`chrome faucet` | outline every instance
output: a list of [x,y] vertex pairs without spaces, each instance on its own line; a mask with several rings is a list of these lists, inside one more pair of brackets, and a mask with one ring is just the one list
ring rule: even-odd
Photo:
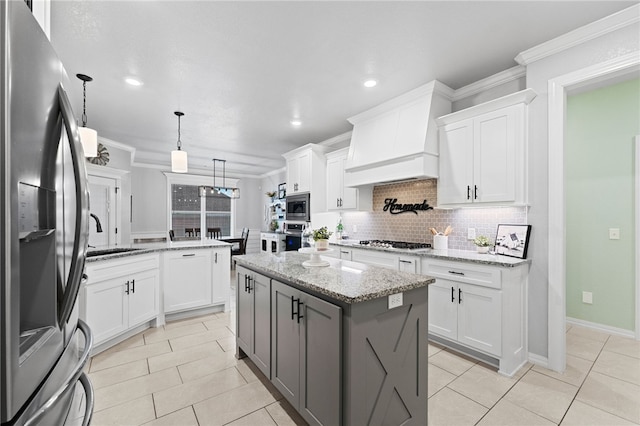
[[96,231],[97,233],[101,233],[103,232],[100,220],[99,219],[95,214],[91,213],[90,212],[90,216],[96,221]]

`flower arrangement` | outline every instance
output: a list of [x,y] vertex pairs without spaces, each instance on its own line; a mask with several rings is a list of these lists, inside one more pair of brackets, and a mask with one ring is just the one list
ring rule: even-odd
[[332,232],[328,231],[327,227],[321,227],[323,228],[316,229],[312,231],[312,233],[314,241],[323,240],[327,240],[332,234]]
[[473,242],[474,244],[479,247],[488,247],[491,245],[491,241],[485,236],[481,235],[477,237],[473,240]]

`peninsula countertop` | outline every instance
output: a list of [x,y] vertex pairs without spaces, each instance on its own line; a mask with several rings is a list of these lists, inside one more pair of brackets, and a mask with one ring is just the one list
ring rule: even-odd
[[407,273],[329,257],[322,257],[329,262],[329,266],[307,267],[301,264],[309,259],[309,255],[290,251],[274,254],[266,253],[237,256],[233,258],[240,265],[248,268],[316,292],[325,296],[350,304],[367,301],[426,286],[435,282],[435,278],[430,276]]
[[183,250],[204,249],[222,247],[226,247],[230,249],[232,245],[226,242],[213,239],[206,239],[204,240],[198,239],[191,241],[185,241],[145,243],[135,243],[122,245],[102,246],[89,248],[87,252],[88,254],[86,262],[94,262],[104,260],[109,260],[128,256],[173,250]]

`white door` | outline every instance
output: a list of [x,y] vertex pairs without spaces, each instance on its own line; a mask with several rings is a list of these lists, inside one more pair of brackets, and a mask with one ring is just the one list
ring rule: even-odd
[[497,356],[501,356],[501,332],[502,328],[501,313],[501,291],[467,284],[459,283],[458,302],[458,342]]
[[473,197],[475,202],[492,202],[515,201],[515,185],[516,167],[515,146],[518,142],[516,138],[515,117],[514,112],[516,107],[508,107],[480,116],[474,122],[474,180]]
[[439,134],[440,152],[438,190],[438,204],[453,204],[470,203],[474,200],[472,195],[473,187],[473,120],[466,120],[458,123],[454,123],[441,128]]
[[117,185],[115,179],[88,175],[90,198],[90,213],[94,214],[100,222],[103,232],[97,232],[97,224],[94,218],[89,218],[89,245],[96,247],[114,245],[118,244],[117,235],[117,212],[118,210],[116,192]]
[[429,303],[428,312],[429,321],[428,328],[429,332],[438,335],[457,341],[457,336],[458,284],[452,281],[441,279],[437,279],[435,283],[429,286],[428,305]]

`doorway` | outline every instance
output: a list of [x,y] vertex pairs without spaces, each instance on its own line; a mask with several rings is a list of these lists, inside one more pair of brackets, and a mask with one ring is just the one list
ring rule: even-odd
[[118,220],[117,189],[118,187],[116,179],[89,175],[88,178],[90,198],[90,213],[97,217],[103,232],[98,232],[98,225],[95,218],[89,218],[89,246],[102,247],[117,245],[121,242],[118,239]]
[[[640,61],[637,55],[632,53],[615,59],[564,75],[549,81],[549,207],[549,258],[548,325],[548,367],[556,371],[564,371],[566,362],[565,322],[566,318],[566,279],[567,243],[565,234],[566,224],[565,152],[566,114],[567,93],[581,87],[605,86],[613,82],[627,79],[629,75],[640,71]],[[640,340],[640,279],[636,269],[635,278],[635,338]],[[640,261],[640,252],[636,247],[635,252],[636,266]],[[636,223],[640,222],[638,218],[640,212],[635,208]],[[637,224],[635,240],[637,244]]]

